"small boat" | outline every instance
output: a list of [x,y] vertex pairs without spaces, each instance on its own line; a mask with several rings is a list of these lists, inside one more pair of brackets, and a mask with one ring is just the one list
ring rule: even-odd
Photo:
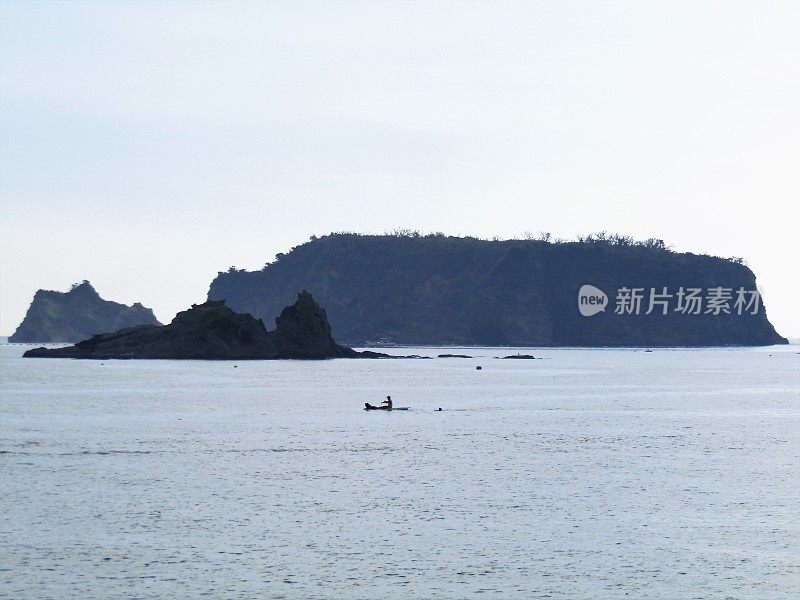
[[370,411],[371,410],[395,411],[399,410],[403,410],[405,411],[410,410],[410,407],[396,407],[390,408],[387,406],[374,406],[366,402],[364,410]]

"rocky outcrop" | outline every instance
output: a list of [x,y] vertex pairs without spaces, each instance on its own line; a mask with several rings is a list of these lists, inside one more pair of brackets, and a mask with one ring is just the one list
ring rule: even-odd
[[216,360],[357,358],[361,356],[357,351],[338,345],[333,339],[325,311],[314,300],[310,293],[302,291],[292,306],[286,307],[276,320],[277,328],[268,332],[262,321],[248,314],[237,313],[226,307],[224,301],[209,301],[177,314],[172,322],[165,326],[142,326],[123,329],[115,333],[96,335],[73,346],[62,348],[37,348],[24,353],[26,357],[104,359],[127,358],[150,359],[211,359]]
[[93,335],[141,325],[160,325],[152,310],[139,303],[129,306],[119,303],[102,299],[87,280],[75,285],[67,292],[44,290],[37,291],[24,319],[13,335],[9,337],[9,342],[75,342],[88,338]]
[[352,357],[356,355],[355,351],[337,344],[332,337],[331,328],[324,309],[315,301],[310,293],[304,290],[298,294],[297,301],[292,305],[286,307],[276,319],[276,329],[268,334],[276,348],[280,358],[299,358],[303,359],[318,358]]

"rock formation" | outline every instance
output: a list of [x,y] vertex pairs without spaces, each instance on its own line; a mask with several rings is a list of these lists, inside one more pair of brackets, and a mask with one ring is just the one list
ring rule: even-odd
[[62,348],[38,348],[25,352],[24,357],[107,359],[122,358],[155,359],[213,359],[218,360],[279,359],[289,358],[296,359],[359,358],[360,353],[339,345],[333,340],[325,312],[307,291],[302,291],[292,306],[286,307],[276,320],[277,328],[268,332],[262,321],[248,314],[239,314],[226,307],[224,301],[209,301],[177,314],[172,322],[165,326],[141,326],[123,329],[114,333],[96,335],[73,346]]
[[102,299],[87,280],[75,285],[67,292],[44,290],[37,291],[24,319],[13,335],[9,337],[9,342],[76,342],[97,334],[116,331],[125,328],[142,325],[160,325],[152,310],[139,303],[129,306],[119,303]]

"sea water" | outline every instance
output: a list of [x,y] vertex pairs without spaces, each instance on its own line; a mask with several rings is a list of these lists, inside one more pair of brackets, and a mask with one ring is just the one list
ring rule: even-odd
[[[20,358],[25,345],[0,346],[0,598],[533,598],[798,598],[800,583],[800,347],[690,350],[522,350],[538,360],[503,360],[516,349],[392,349],[399,354],[467,353],[472,359],[209,362],[195,361],[89,361]],[[378,404],[389,393],[403,412],[362,411],[364,402]]]

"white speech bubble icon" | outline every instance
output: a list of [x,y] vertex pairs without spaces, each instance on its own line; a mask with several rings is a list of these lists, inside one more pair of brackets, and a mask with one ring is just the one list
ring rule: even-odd
[[601,290],[593,285],[586,284],[580,287],[578,294],[578,308],[581,315],[585,317],[589,317],[601,312],[605,311],[608,301],[607,295]]

